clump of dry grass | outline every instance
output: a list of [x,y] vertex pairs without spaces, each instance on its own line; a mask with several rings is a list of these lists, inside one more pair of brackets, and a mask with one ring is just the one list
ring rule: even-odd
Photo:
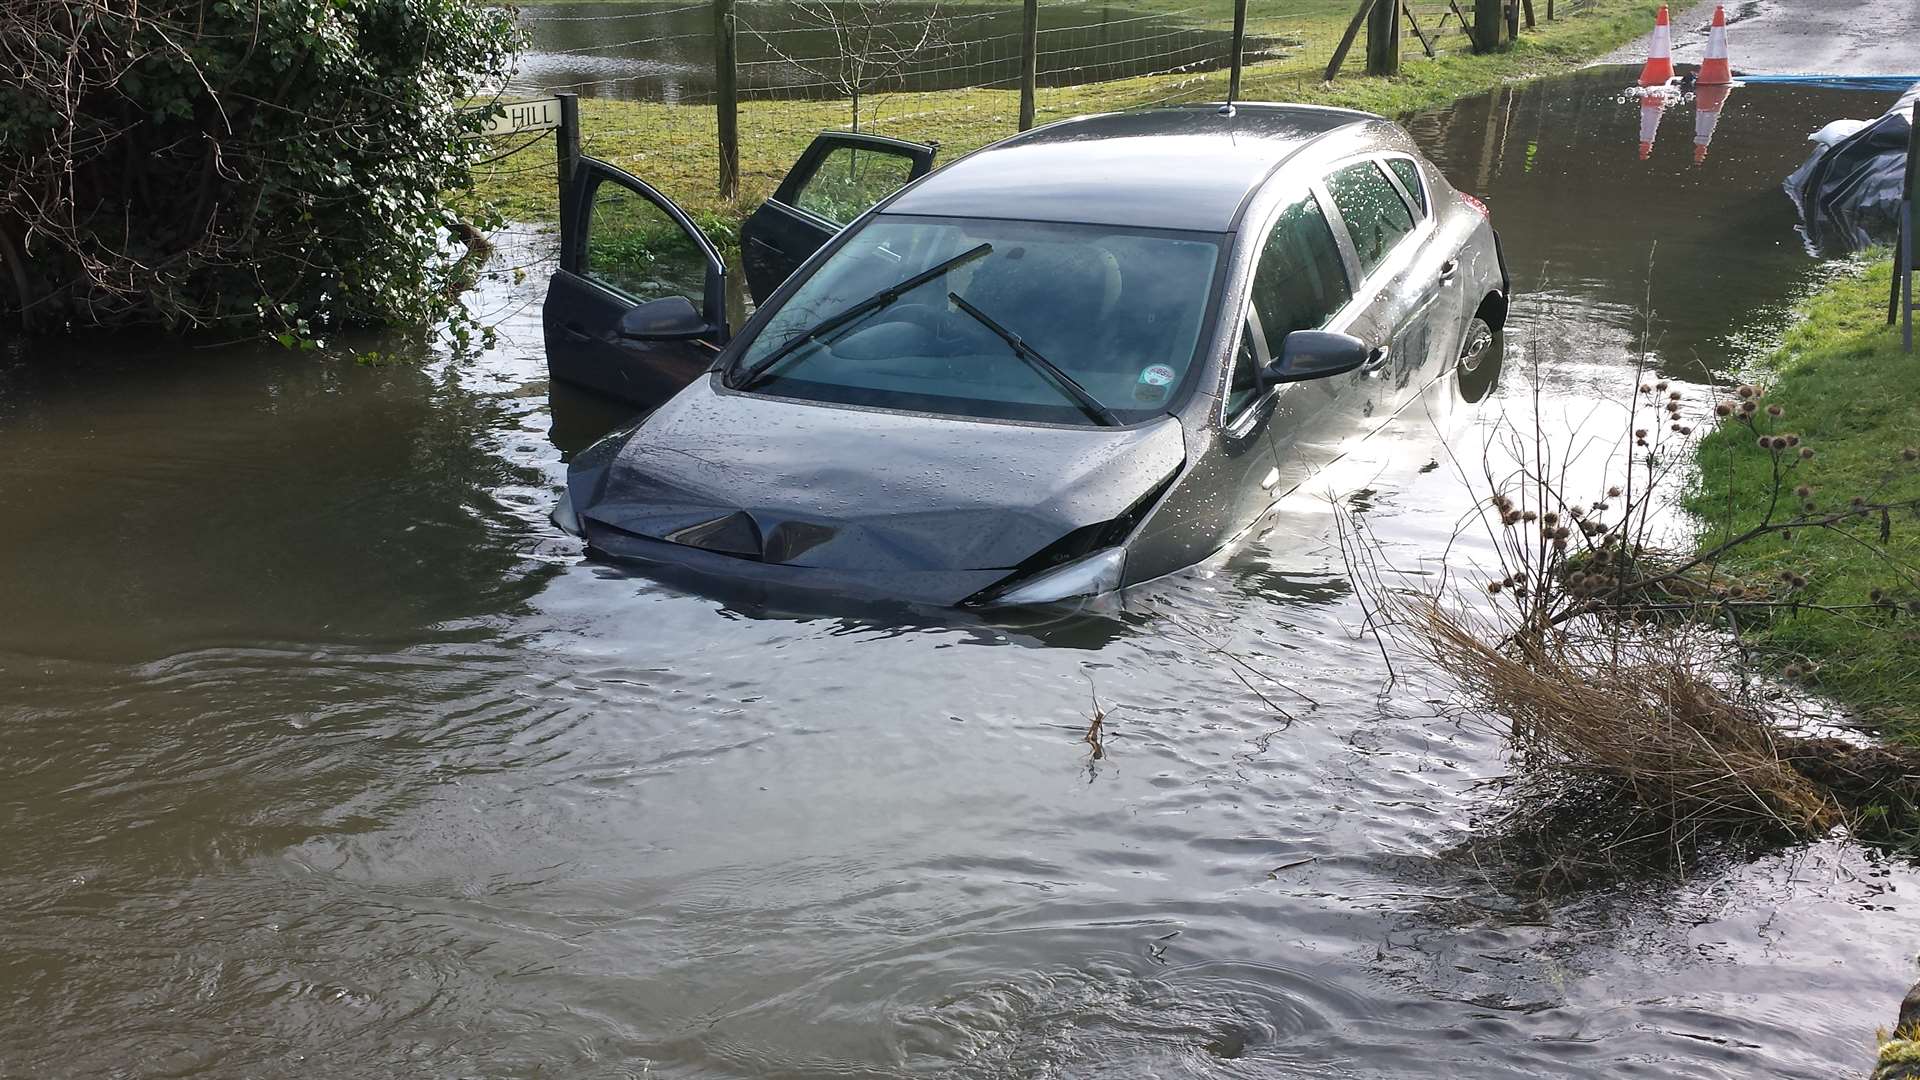
[[1631,803],[1671,823],[1669,841],[1681,834],[1765,831],[1801,836],[1822,834],[1845,822],[1847,814],[1833,796],[1790,764],[1796,740],[1781,733],[1753,696],[1724,688],[1719,678],[1691,660],[1700,653],[1685,636],[1650,625],[1622,635],[1565,635],[1503,646],[1497,628],[1427,596],[1399,596],[1401,640],[1413,653],[1452,676],[1466,693],[1509,722],[1511,742],[1528,772],[1550,772],[1564,778],[1603,778],[1621,786]]

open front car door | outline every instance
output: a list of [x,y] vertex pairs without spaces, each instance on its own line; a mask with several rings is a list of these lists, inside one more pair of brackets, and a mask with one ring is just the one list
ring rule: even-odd
[[657,406],[706,369],[728,337],[724,264],[715,246],[679,207],[639,179],[598,159],[582,158],[562,208],[561,267],[553,274],[542,313],[549,375],[643,407]]
[[[647,409],[660,404],[708,368],[728,337],[726,267],[715,245],[680,207],[638,178],[606,162],[583,156],[569,184],[563,187],[560,268],[552,277],[542,315],[550,376]],[[867,209],[932,168],[934,147],[877,136],[834,132],[818,135],[775,192],[742,226],[743,261],[749,289],[756,303],[771,295],[801,263]]]

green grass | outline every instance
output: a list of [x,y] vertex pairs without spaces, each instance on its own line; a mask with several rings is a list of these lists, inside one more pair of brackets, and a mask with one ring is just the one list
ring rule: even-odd
[[[1444,104],[1512,81],[1570,70],[1650,29],[1657,0],[1598,0],[1527,33],[1506,52],[1472,56],[1466,38],[1452,23],[1438,35],[1439,57],[1428,61],[1410,33],[1405,36],[1403,75],[1391,79],[1362,76],[1364,42],[1357,43],[1342,75],[1333,83],[1320,82],[1322,71],[1355,6],[1352,0],[1309,0],[1280,17],[1250,19],[1249,33],[1292,41],[1286,56],[1250,64],[1243,73],[1243,99],[1293,101],[1353,107],[1390,116]],[[699,216],[715,222],[735,222],[764,199],[815,134],[824,129],[848,127],[851,116],[848,102],[752,100],[740,103],[742,194],[736,204],[718,197],[714,109],[709,105],[680,105],[589,99],[581,101],[585,152],[633,172]],[[1018,93],[998,88],[866,95],[862,99],[860,129],[919,141],[938,140],[943,162],[1017,131]],[[1165,101],[1217,100],[1225,96],[1227,74],[1219,73],[1150,76],[1038,90],[1035,108],[1038,122]],[[515,221],[552,221],[556,215],[552,155],[545,139],[476,171],[474,190],[461,200],[490,204]],[[1206,0],[1196,14],[1206,21],[1232,9],[1224,0]]]
[[[1902,451],[1920,445],[1920,357],[1902,353],[1896,333],[1884,324],[1891,265],[1882,259],[1863,272],[1847,275],[1815,293],[1780,348],[1763,361],[1759,378],[1767,390],[1763,403],[1784,408],[1784,417],[1762,423],[1762,432],[1797,433],[1816,454],[1797,469],[1788,485],[1810,484],[1819,510],[1846,507],[1856,495],[1874,503],[1904,504],[1920,498],[1920,463],[1906,460]],[[1781,669],[1795,663],[1815,665],[1811,685],[1874,718],[1907,742],[1920,742],[1920,618],[1891,609],[1837,614],[1802,611],[1748,632],[1760,655]],[[1737,549],[1723,566],[1738,574],[1771,579],[1788,569],[1807,576],[1806,600],[1821,605],[1868,604],[1874,589],[1895,606],[1920,597],[1920,517],[1903,510],[1892,515],[1890,540],[1879,554],[1877,513],[1839,530],[1797,529],[1787,541],[1772,537]],[[1699,447],[1699,487],[1688,506],[1704,523],[1701,543],[1706,546],[1761,521],[1773,488],[1770,458],[1744,426],[1729,423],[1707,437]],[[1788,493],[1775,520],[1798,513],[1800,501]]]

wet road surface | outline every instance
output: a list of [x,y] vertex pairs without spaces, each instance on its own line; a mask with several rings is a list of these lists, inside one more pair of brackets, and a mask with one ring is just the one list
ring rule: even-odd
[[[1736,74],[1753,74],[1920,75],[1920,5],[1908,0],[1716,0],[1700,4],[1675,3],[1672,21],[1675,63],[1697,65],[1702,54],[1716,1],[1727,11],[1729,51]],[[1645,40],[1619,49],[1604,62],[1639,64],[1646,56]]]
[[[1750,858],[1716,855],[1688,880],[1611,881],[1542,896],[1516,867],[1478,864],[1465,844],[1485,826],[1506,761],[1490,726],[1434,704],[1446,689],[1406,667],[1390,682],[1339,555],[1336,517],[1358,509],[1401,567],[1435,566],[1471,499],[1454,463],[1477,458],[1490,416],[1539,401],[1571,440],[1603,402],[1626,396],[1649,289],[1653,366],[1694,384],[1732,375],[1825,270],[1802,252],[1778,180],[1799,159],[1801,135],[1859,100],[1821,91],[1736,92],[1701,168],[1684,105],[1646,164],[1636,161],[1637,106],[1618,98],[1632,71],[1600,70],[1463,103],[1410,124],[1458,184],[1491,204],[1521,289],[1505,383],[1492,406],[1465,408],[1452,385],[1366,443],[1225,563],[1143,589],[1120,616],[1024,627],[935,620],[904,624],[734,606],[589,564],[548,522],[563,456],[618,418],[545,386],[538,340],[542,237],[511,237],[480,297],[503,342],[477,361],[386,364],[243,350],[143,356],[134,346],[61,346],[52,370],[18,361],[0,377],[0,728],[9,767],[0,800],[0,1076],[433,1077],[1854,1076],[1909,980],[1920,874],[1831,842]],[[1099,755],[1084,741],[1095,693],[1109,715]],[[1445,556],[1458,572],[1483,555],[1467,537]]]

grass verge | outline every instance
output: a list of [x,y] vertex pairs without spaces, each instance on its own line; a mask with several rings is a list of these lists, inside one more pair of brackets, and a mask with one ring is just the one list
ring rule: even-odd
[[[1428,60],[1411,34],[1406,35],[1402,76],[1372,79],[1353,73],[1323,84],[1321,73],[1351,13],[1353,0],[1317,0],[1281,18],[1251,20],[1249,34],[1287,42],[1284,55],[1249,64],[1243,73],[1243,99],[1282,100],[1353,107],[1389,116],[1444,104],[1512,81],[1570,70],[1630,40],[1650,27],[1659,0],[1599,0],[1525,34],[1508,51],[1486,56],[1471,55],[1467,39],[1452,22],[1436,36],[1437,58]],[[581,102],[585,151],[642,177],[729,239],[733,223],[763,200],[817,132],[850,125],[850,107],[846,101],[752,100],[740,104],[742,194],[736,203],[718,197],[714,108],[709,104],[672,104],[591,99]],[[938,140],[943,162],[1017,131],[1018,93],[1010,89],[975,88],[950,91],[870,94],[862,98],[861,129],[919,141]],[[1216,100],[1226,95],[1226,72],[1165,74],[1039,90],[1036,97],[1037,122],[1162,102]],[[491,206],[513,221],[552,221],[556,216],[554,171],[547,139],[537,139],[522,153],[507,154],[475,171],[475,187],[459,199],[467,207]],[[1355,73],[1364,62],[1360,42],[1346,65]]]
[[[1880,504],[1920,500],[1920,467],[1905,455],[1920,443],[1920,357],[1906,355],[1885,319],[1892,263],[1882,258],[1831,283],[1811,297],[1780,348],[1762,361],[1759,379],[1767,386],[1765,403],[1785,410],[1778,423],[1817,452],[1796,475],[1823,505],[1858,498]],[[1806,603],[1831,607],[1865,606],[1851,611],[1794,610],[1747,629],[1746,637],[1760,655],[1784,670],[1807,669],[1814,686],[1886,727],[1889,734],[1909,744],[1920,744],[1920,698],[1913,692],[1920,669],[1920,624],[1904,608],[1920,597],[1920,520],[1898,512],[1884,522],[1876,513],[1841,528],[1796,530],[1785,540],[1743,545],[1723,560],[1723,568],[1758,579],[1789,571],[1806,575]],[[1768,512],[1773,487],[1770,455],[1754,452],[1747,429],[1731,424],[1704,438],[1698,449],[1699,482],[1688,506],[1703,521],[1702,545],[1756,525]],[[1774,520],[1792,515],[1799,500],[1789,494]]]

